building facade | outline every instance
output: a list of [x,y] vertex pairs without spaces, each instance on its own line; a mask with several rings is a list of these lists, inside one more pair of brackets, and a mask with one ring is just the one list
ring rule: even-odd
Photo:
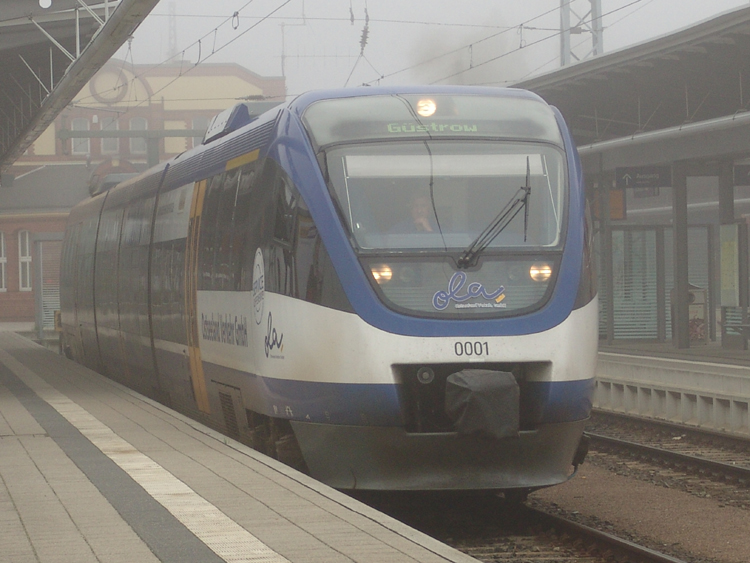
[[[236,64],[199,64],[181,62],[156,66],[128,64],[124,61],[111,60],[94,77],[72,102],[3,177],[0,193],[0,322],[34,322],[38,317],[39,302],[45,302],[45,325],[52,322],[46,311],[55,308],[57,272],[53,271],[59,261],[60,244],[55,238],[61,238],[70,209],[89,195],[89,185],[105,170],[145,170],[151,160],[166,160],[201,143],[202,135],[178,135],[179,130],[205,130],[212,117],[237,103],[248,102],[260,105],[283,101],[285,96],[284,78],[262,77]],[[119,136],[65,137],[67,131],[100,135],[112,132]],[[153,141],[136,135],[139,130],[153,136]],[[38,288],[45,293],[40,301]]]

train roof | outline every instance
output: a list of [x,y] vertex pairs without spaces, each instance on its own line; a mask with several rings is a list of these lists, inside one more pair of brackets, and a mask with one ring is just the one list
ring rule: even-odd
[[[395,86],[343,88],[311,91],[300,95],[288,102],[276,105],[260,114],[244,111],[238,112],[237,108],[243,104],[239,104],[222,112],[213,119],[221,124],[216,133],[208,134],[205,143],[176,156],[149,169],[136,177],[127,179],[117,186],[130,185],[145,177],[163,173],[167,167],[173,167],[197,157],[196,163],[211,160],[210,153],[220,150],[224,143],[239,135],[249,126],[261,127],[275,121],[280,111],[286,108],[299,117],[311,104],[323,100],[373,96],[408,95],[470,95],[532,100],[547,104],[542,98],[530,91],[514,88],[507,88],[472,86],[438,85],[440,86]],[[243,118],[236,119],[237,114],[242,114]],[[192,174],[185,173],[186,178]]]
[[299,115],[310,105],[318,101],[329,99],[385,95],[439,95],[467,95],[521,98],[539,101],[546,104],[543,98],[530,91],[516,88],[507,88],[476,86],[437,85],[439,86],[387,86],[332,89],[311,91],[300,95],[289,103],[289,109]]

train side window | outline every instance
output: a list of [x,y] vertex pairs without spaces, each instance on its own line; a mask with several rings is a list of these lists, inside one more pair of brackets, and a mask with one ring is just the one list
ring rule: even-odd
[[293,252],[296,218],[296,208],[299,198],[299,193],[291,180],[281,167],[277,167],[277,172],[274,184],[273,202],[274,206],[273,243],[269,249],[268,264],[268,275],[266,279],[266,285],[267,289],[286,295],[294,295],[298,292],[295,283],[295,278]]
[[279,170],[275,185],[276,199],[276,217],[274,231],[274,238],[279,242],[285,245],[291,245],[294,241],[295,221],[295,215],[296,207],[299,195],[290,178],[280,168]]
[[217,213],[215,217],[216,224],[215,233],[215,256],[213,278],[213,290],[229,290],[234,288],[231,265],[232,257],[233,229],[234,224],[239,181],[241,174],[241,168],[236,168],[225,173],[220,194],[220,199]]
[[[244,286],[243,273],[246,269],[244,262],[248,259],[250,253],[246,247],[249,245],[248,234],[251,222],[250,215],[253,211],[252,204],[254,193],[257,167],[256,161],[243,166],[240,170],[237,189],[232,236],[231,272],[232,280],[232,289],[239,290]],[[254,255],[249,259],[252,261]],[[250,249],[254,253],[254,248]],[[247,267],[252,268],[252,264]]]
[[321,240],[320,234],[303,199],[300,197],[297,205],[296,222],[297,233],[295,239],[294,252],[296,283],[297,292],[294,296],[309,302],[344,311],[354,312],[340,282],[327,251]]
[[199,289],[209,290],[214,288],[213,276],[216,245],[216,235],[217,219],[222,185],[224,174],[219,174],[209,179],[201,215],[201,221],[199,249]]
[[[247,220],[244,224],[244,242],[239,267],[241,271],[241,278],[239,282],[240,289],[244,291],[252,290],[253,270],[256,252],[259,248],[266,252],[270,244],[270,239],[273,235],[274,203],[274,186],[279,167],[273,159],[267,158],[255,163],[255,173],[251,181],[247,195],[247,201],[241,204],[247,208],[246,216]],[[271,258],[266,256],[267,261]]]

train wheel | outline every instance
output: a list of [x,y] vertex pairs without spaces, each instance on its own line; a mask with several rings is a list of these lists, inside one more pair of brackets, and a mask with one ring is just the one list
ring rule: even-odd
[[511,507],[516,507],[521,505],[525,503],[531,491],[525,488],[523,489],[513,489],[504,491],[504,497],[507,505]]

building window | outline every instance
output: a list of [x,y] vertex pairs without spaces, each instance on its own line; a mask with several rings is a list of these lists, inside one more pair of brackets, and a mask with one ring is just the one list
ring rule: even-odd
[[[72,138],[72,154],[85,155],[90,153],[90,138]],[[89,122],[87,118],[73,118],[71,124],[72,131],[89,131]]]
[[[101,149],[103,154],[117,154],[119,151],[119,140],[117,137],[111,138],[103,137],[101,141]],[[113,117],[106,117],[101,119],[101,131],[114,131],[118,130],[119,126],[117,118]]]
[[29,232],[24,230],[19,232],[18,236],[19,246],[19,287],[20,291],[32,291],[31,270],[31,253],[30,236]]
[[4,233],[0,231],[0,292],[4,292],[7,291],[6,272],[6,267],[7,259]]
[[[198,116],[192,119],[192,128],[201,130],[205,131],[208,127],[209,122],[209,118],[204,116]],[[193,148],[201,145],[203,140],[203,136],[198,137],[193,137]]]
[[[130,154],[145,154],[147,148],[146,139],[142,137],[130,137]],[[147,119],[140,117],[135,117],[130,119],[130,130],[133,131],[147,130]]]

